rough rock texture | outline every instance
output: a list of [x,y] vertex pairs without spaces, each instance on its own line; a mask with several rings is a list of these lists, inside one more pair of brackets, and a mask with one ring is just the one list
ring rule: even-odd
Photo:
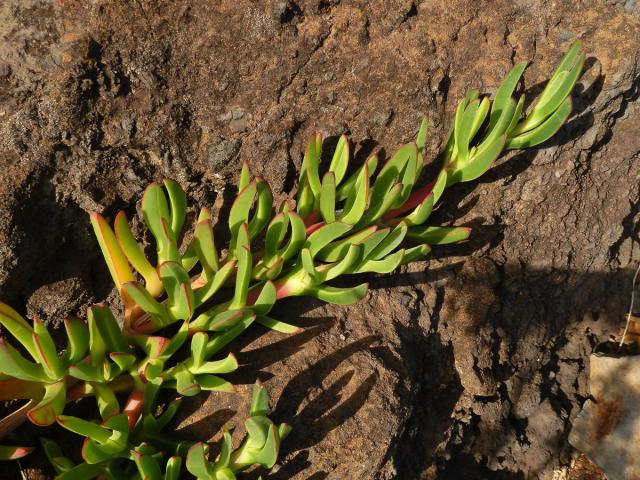
[[[132,216],[146,183],[170,175],[188,188],[192,203],[224,208],[233,192],[233,181],[244,158],[281,193],[293,189],[305,139],[318,129],[328,136],[349,133],[359,160],[376,148],[384,155],[414,137],[421,115],[430,115],[430,150],[435,154],[442,145],[457,101],[471,87],[490,94],[515,61],[529,60],[523,88],[532,99],[572,39],[582,38],[588,55],[586,71],[576,91],[574,116],[553,141],[534,151],[505,156],[481,181],[449,190],[433,222],[472,225],[475,233],[468,244],[435,250],[430,259],[387,277],[374,278],[366,301],[345,309],[306,300],[286,301],[274,313],[306,328],[291,338],[257,329],[233,346],[245,366],[234,380],[247,385],[259,376],[272,391],[277,418],[295,425],[275,479],[462,479],[550,479],[570,463],[572,452],[567,441],[570,424],[588,395],[588,359],[596,344],[621,333],[633,265],[638,261],[640,117],[640,1],[455,0],[294,1],[256,2],[245,0],[164,2],[133,0],[129,2],[8,0],[0,3],[0,298],[30,314],[39,313],[52,324],[110,295],[111,287],[85,212],[97,210],[111,216],[122,207]],[[244,395],[197,398],[179,432],[209,438],[247,404]],[[50,478],[37,456],[20,464],[30,478]]]
[[635,411],[640,400],[640,355],[620,356],[592,355],[590,359],[590,376],[589,381],[591,398],[583,405],[583,409],[575,419],[569,438],[569,443],[584,452],[605,472],[609,480],[638,478],[640,474],[640,464],[637,460],[636,450],[640,444],[640,421]]

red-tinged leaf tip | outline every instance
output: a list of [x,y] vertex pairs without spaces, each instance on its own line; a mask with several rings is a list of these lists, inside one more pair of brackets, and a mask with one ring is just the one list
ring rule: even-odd
[[151,188],[157,187],[161,187],[161,186],[158,182],[154,181],[155,182],[152,182],[144,189],[143,198]]
[[33,451],[35,449],[32,447],[17,447],[9,459],[11,460],[15,460],[23,457],[27,455]]
[[290,285],[285,282],[279,285],[276,284],[276,299],[279,300],[288,296],[290,295],[291,289]]
[[85,451],[87,447],[90,440],[89,437],[86,437],[83,442],[83,444],[81,450],[81,456],[86,463],[87,459],[85,456]]

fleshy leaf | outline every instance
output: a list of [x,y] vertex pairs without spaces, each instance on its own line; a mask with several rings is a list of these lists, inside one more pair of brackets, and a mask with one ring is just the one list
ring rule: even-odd
[[335,221],[335,199],[336,179],[333,172],[328,172],[323,178],[320,196],[320,212],[324,221],[328,223]]
[[29,420],[33,423],[39,426],[47,426],[55,423],[57,416],[61,414],[66,403],[66,382],[63,380],[58,382],[45,385],[45,394],[41,401],[27,413]]
[[64,320],[64,324],[68,340],[68,347],[66,353],[66,358],[69,363],[76,363],[85,357],[88,351],[89,345],[89,331],[87,325],[81,320],[75,317],[71,317]]
[[507,140],[506,149],[526,148],[540,144],[552,137],[560,129],[571,113],[572,107],[571,97],[567,97],[554,113],[541,124],[532,130]]
[[461,227],[410,227],[407,236],[410,239],[426,243],[432,245],[441,245],[459,242],[467,239],[471,232],[471,228]]
[[115,235],[118,243],[129,262],[133,267],[144,278],[146,287],[152,296],[157,297],[163,292],[163,287],[157,272],[151,264],[136,241],[129,227],[125,213],[121,210],[116,217],[114,224]]
[[127,260],[113,232],[104,218],[97,213],[93,213],[90,217],[94,232],[115,285],[119,290],[124,283],[134,281],[134,277]]
[[35,316],[34,321],[34,326],[33,341],[36,347],[36,351],[38,355],[38,362],[42,365],[47,376],[53,380],[57,380],[63,376],[63,368],[57,352],[52,338],[47,329],[39,318]]
[[0,338],[0,371],[5,374],[23,380],[45,382],[50,380],[46,374],[42,366],[24,359],[20,353],[5,341],[4,339]]
[[366,295],[368,287],[368,283],[364,283],[357,286],[349,288],[341,288],[326,286],[315,287],[309,290],[309,294],[329,303],[341,305],[350,305],[362,299]]
[[261,324],[266,327],[279,332],[287,334],[297,333],[300,329],[300,328],[290,324],[272,318],[267,316],[262,315],[262,316],[257,317],[257,322]]
[[170,179],[165,179],[163,183],[167,191],[169,199],[171,223],[170,225],[176,239],[181,233],[185,218],[187,205],[187,200],[185,192],[178,183]]
[[0,301],[0,324],[10,332],[27,350],[35,361],[37,358],[37,351],[32,337],[33,329],[21,315],[13,309]]
[[349,159],[349,145],[347,137],[342,134],[336,146],[329,168],[329,172],[333,172],[335,175],[335,186],[339,185],[344,177],[347,170]]

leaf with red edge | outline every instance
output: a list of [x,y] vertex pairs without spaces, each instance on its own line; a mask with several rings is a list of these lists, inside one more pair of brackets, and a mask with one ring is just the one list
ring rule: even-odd
[[156,270],[151,264],[135,239],[129,227],[126,215],[124,211],[120,211],[116,217],[114,224],[114,230],[117,241],[128,260],[135,270],[139,272],[144,279],[146,288],[153,297],[161,295],[163,291],[163,286]]
[[0,446],[0,460],[16,460],[22,458],[32,452],[34,449],[33,447],[11,446]]
[[39,426],[47,426],[55,423],[57,416],[61,414],[66,403],[66,382],[63,380],[58,382],[45,385],[45,394],[38,404],[27,413],[28,419],[33,423]]
[[12,308],[4,303],[0,302],[0,324],[10,332],[27,350],[35,361],[37,358],[37,353],[32,337],[33,329],[21,315]]
[[122,285],[127,282],[134,281],[135,279],[131,270],[128,262],[116,238],[114,233],[104,218],[97,213],[93,213],[90,217],[93,228],[104,258],[116,287],[120,290]]

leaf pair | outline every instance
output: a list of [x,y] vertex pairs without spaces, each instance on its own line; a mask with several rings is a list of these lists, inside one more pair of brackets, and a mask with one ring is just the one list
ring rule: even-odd
[[66,319],[64,323],[67,337],[67,348],[64,354],[58,354],[51,336],[47,329],[39,318],[35,318],[31,327],[23,317],[6,305],[0,302],[0,323],[25,349],[31,355],[31,360],[24,358],[21,353],[4,340],[0,338],[0,373],[8,378],[0,378],[0,399],[7,400],[22,398],[34,400],[35,404],[27,413],[27,417],[33,423],[39,425],[49,425],[55,422],[55,417],[62,412],[67,400],[67,391],[66,378],[70,366],[85,357],[90,345],[88,328],[83,322],[74,318]]
[[545,141],[555,134],[568,118],[571,112],[572,106],[570,95],[576,83],[582,74],[585,58],[585,54],[581,50],[583,44],[579,41],[575,41],[558,66],[542,93],[525,119],[518,123],[510,134],[506,149],[526,148],[537,145]]
[[192,396],[197,394],[204,390],[233,391],[233,386],[215,374],[233,373],[238,367],[238,363],[234,355],[230,353],[224,360],[212,361],[208,360],[210,356],[207,351],[209,343],[209,335],[204,332],[196,332],[191,339],[191,357],[186,361],[180,363],[163,374],[165,384],[172,385],[175,381],[175,388],[181,395]]
[[267,393],[263,386],[258,383],[254,387],[250,413],[250,417],[244,422],[248,434],[239,448],[234,452],[230,433],[225,432],[220,452],[215,462],[208,461],[209,445],[202,443],[195,444],[188,452],[186,464],[188,471],[198,479],[236,480],[236,473],[254,465],[260,465],[270,469],[275,463],[279,450],[281,441],[290,433],[290,427],[285,424],[277,426],[266,416],[269,410]]

